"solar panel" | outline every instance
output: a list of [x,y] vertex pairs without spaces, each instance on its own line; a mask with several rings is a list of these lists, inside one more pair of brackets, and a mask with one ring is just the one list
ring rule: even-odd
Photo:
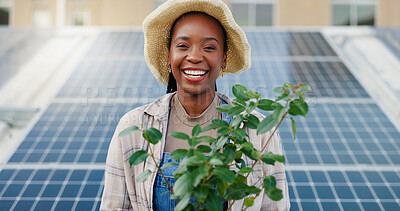
[[[307,118],[297,117],[297,140],[293,142],[289,123],[285,122],[279,130],[287,160],[286,166],[292,210],[363,210],[374,209],[400,210],[400,173],[398,168],[400,161],[400,133],[364,89],[338,57],[321,34],[317,32],[303,32],[260,30],[247,30],[248,39],[252,47],[252,68],[239,75],[229,75],[217,80],[218,91],[232,95],[231,88],[233,84],[240,83],[251,89],[258,91],[265,97],[275,97],[270,90],[284,82],[298,83],[302,82],[310,84],[315,90],[308,94],[310,111]],[[19,210],[36,209],[40,210],[57,209],[98,210],[103,186],[103,176],[108,146],[118,120],[128,111],[140,105],[147,103],[164,94],[165,88],[156,81],[148,69],[143,57],[143,33],[131,31],[118,32],[114,31],[101,33],[56,97],[33,126],[6,164],[0,167],[0,207],[6,210],[12,209]]]

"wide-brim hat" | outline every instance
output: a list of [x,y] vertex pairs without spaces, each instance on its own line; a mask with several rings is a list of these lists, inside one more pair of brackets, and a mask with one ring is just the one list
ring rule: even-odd
[[186,13],[194,11],[197,12],[203,12],[213,17],[218,20],[226,31],[227,55],[226,66],[223,72],[221,70],[219,77],[228,73],[233,73],[238,74],[250,68],[251,64],[251,50],[245,34],[235,21],[227,5],[221,0],[168,0],[156,9],[146,17],[143,23],[144,39],[144,53],[145,59],[152,73],[159,82],[164,85],[168,85],[170,67],[167,65],[168,61],[168,50],[167,43],[169,39],[171,27],[177,18]]

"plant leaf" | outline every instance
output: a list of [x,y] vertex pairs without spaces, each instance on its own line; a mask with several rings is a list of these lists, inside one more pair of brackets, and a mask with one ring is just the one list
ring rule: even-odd
[[162,169],[167,169],[173,166],[176,166],[180,164],[176,162],[169,162],[164,164],[163,165],[161,168]]
[[209,191],[209,187],[208,187],[205,185],[200,185],[194,189],[193,194],[196,200],[200,202],[203,202],[207,197]]
[[225,113],[226,112],[231,108],[232,108],[232,106],[228,104],[223,104],[216,106],[216,109],[217,111]]
[[136,182],[140,183],[146,181],[148,178],[152,173],[150,170],[145,170],[145,171],[141,173],[137,178],[136,176]]
[[256,106],[259,108],[266,111],[271,111],[275,109],[279,104],[280,106],[280,104],[272,100],[267,99],[263,99],[261,100],[260,100],[258,105]]
[[225,128],[229,127],[229,125],[226,121],[218,119],[214,119],[211,121],[213,125],[223,128]]
[[[152,144],[157,144],[162,137],[162,133],[158,130],[154,128],[150,128],[146,130],[143,133],[143,137],[150,142]],[[146,138],[145,134],[147,135],[147,139]]]
[[179,202],[174,209],[174,211],[180,211],[185,210],[185,208],[189,205],[190,199],[191,194],[186,194]]
[[296,100],[291,101],[289,105],[290,106],[289,110],[289,114],[294,115],[301,115],[306,117],[306,116],[308,112],[308,106],[306,102],[299,99],[294,99]]
[[244,199],[244,204],[246,207],[250,207],[253,206],[254,202],[255,197],[254,199],[254,197],[251,197]]
[[214,189],[210,189],[207,197],[206,204],[208,210],[222,211],[223,207],[222,206],[223,204],[220,198],[217,194],[215,190]]
[[261,95],[259,93],[252,90],[247,90],[247,96],[251,98],[258,99]]
[[174,195],[181,196],[188,194],[190,194],[190,192],[193,187],[193,182],[191,177],[187,174],[183,174],[182,176],[177,179],[173,187]]
[[284,89],[284,87],[277,87],[273,89],[273,92],[279,95],[285,94]]
[[266,178],[265,176],[263,183],[265,190],[266,195],[272,200],[277,201],[278,201],[283,198],[282,190],[281,190],[278,188],[276,188],[276,180],[274,176],[267,176]]
[[248,137],[248,135],[245,131],[245,130],[241,128],[237,128],[233,130],[232,131],[232,135],[238,140],[239,140],[240,145],[244,140],[245,137]]
[[257,107],[257,103],[253,102],[250,102],[249,105],[249,107],[248,107],[246,112],[249,114]]
[[283,163],[285,162],[285,158],[283,155],[275,154],[271,153],[273,152],[268,152],[264,154],[263,157],[264,158],[269,158],[275,160],[273,161],[277,161]]
[[225,157],[224,162],[225,164],[230,163],[235,159],[236,151],[236,146],[232,144],[227,145],[224,149],[223,154]]
[[201,180],[205,177],[208,176],[208,167],[205,165],[199,165],[201,166],[197,166],[199,167],[191,173],[193,178],[193,186],[196,187],[200,184]]
[[238,173],[240,174],[244,174],[248,173],[253,172],[253,169],[249,167],[244,167],[246,168],[241,168]]
[[179,160],[183,158],[187,155],[188,150],[184,149],[177,149],[175,150],[170,154],[170,158],[173,159]]
[[199,135],[201,131],[201,128],[200,124],[197,124],[194,128],[193,126],[192,132],[192,136],[195,137]]
[[214,170],[214,174],[218,176],[221,180],[228,183],[232,183],[235,177],[235,173],[234,173],[230,170],[226,168],[216,167]]
[[247,122],[246,120],[245,125],[249,128],[253,129],[257,129],[258,126],[260,122],[258,118],[255,115],[251,114],[246,118]]
[[246,192],[246,191],[248,187],[246,184],[242,183],[235,183],[231,185],[230,185],[226,190],[224,194],[224,198],[228,199],[229,200],[239,200],[247,196],[248,195]]
[[237,84],[236,84],[232,87],[232,91],[234,95],[234,96],[240,100],[244,101],[248,101],[250,98],[250,97],[247,92],[248,91],[247,88],[241,85]]
[[257,135],[266,133],[267,132],[273,128],[277,123],[277,121],[274,117],[274,114],[270,114],[270,115],[265,118],[265,119],[261,121],[257,128]]
[[226,136],[220,136],[216,143],[216,148],[215,150],[217,151],[224,146],[225,143],[227,143],[228,137]]
[[211,147],[204,145],[199,145],[196,149],[196,151],[198,151],[202,153],[207,153],[211,152],[212,148],[211,150]]
[[118,137],[121,137],[129,134],[139,129],[137,126],[133,126],[129,127],[123,130],[123,131],[119,133]]
[[302,83],[300,84],[299,84],[295,90],[296,92],[301,91],[312,91],[311,87],[306,84]]
[[138,150],[140,151],[137,151],[130,156],[129,161],[130,167],[132,167],[132,165],[136,165],[146,160],[149,155],[147,152],[143,150]]
[[234,106],[236,107],[232,107],[227,113],[228,116],[232,116],[242,113],[245,109],[245,107],[239,106]]
[[296,126],[295,122],[293,118],[289,118],[291,119],[291,125],[293,136],[294,141],[296,138]]
[[179,132],[172,132],[174,133],[169,133],[169,135],[177,139],[188,140],[192,139],[185,133]]
[[232,104],[236,106],[239,106],[246,107],[246,101],[240,100],[236,98],[232,100]]
[[242,117],[244,116],[240,114],[238,115],[232,120],[230,124],[232,127],[236,127],[240,126],[240,125],[242,122],[244,117]]

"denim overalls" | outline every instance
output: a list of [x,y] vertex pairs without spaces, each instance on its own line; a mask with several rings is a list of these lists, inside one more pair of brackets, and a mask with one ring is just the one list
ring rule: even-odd
[[[175,209],[176,203],[174,199],[170,199],[171,194],[169,188],[161,174],[162,173],[157,173],[153,187],[153,211],[171,211]],[[167,169],[163,169],[162,172],[166,178],[169,184],[170,184],[172,188],[176,180],[173,176],[173,172],[180,166],[174,166]],[[180,162],[170,158],[170,153],[164,151],[161,161],[159,165],[161,169],[161,167],[164,163],[173,162],[171,161]],[[222,120],[226,121],[230,123],[233,117],[228,117],[226,113],[222,113]],[[227,203],[224,203],[224,207],[223,211],[227,209]],[[222,104],[228,104],[222,98]],[[190,200],[194,200],[193,198]]]

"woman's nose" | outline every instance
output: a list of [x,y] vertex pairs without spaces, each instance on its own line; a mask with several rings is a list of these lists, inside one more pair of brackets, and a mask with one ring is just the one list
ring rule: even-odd
[[203,60],[203,56],[200,50],[196,49],[197,48],[192,48],[187,56],[186,60],[187,59],[190,62],[194,63],[198,63],[202,61]]

